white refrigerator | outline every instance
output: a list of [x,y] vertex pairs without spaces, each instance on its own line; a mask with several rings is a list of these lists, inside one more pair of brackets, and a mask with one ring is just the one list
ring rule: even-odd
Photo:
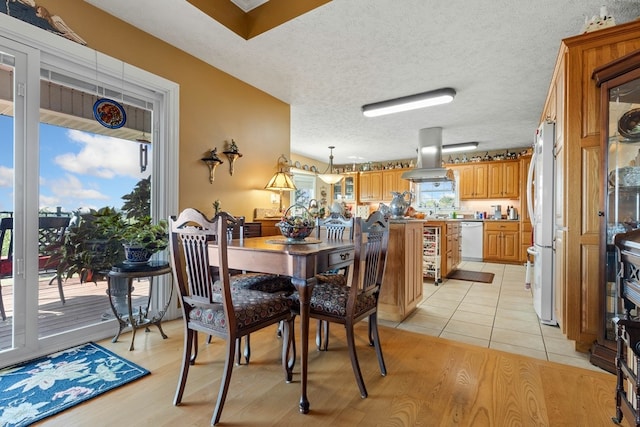
[[529,252],[534,256],[533,277],[531,284],[534,308],[542,324],[556,325],[554,305],[554,272],[555,266],[554,241],[555,159],[554,152],[555,132],[555,124],[545,121],[537,130],[533,149],[533,153],[528,174],[527,198],[529,213],[533,229],[533,245]]

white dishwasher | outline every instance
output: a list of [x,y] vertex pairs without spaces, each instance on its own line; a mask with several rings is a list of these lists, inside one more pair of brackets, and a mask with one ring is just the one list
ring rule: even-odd
[[461,252],[462,260],[467,261],[483,261],[483,221],[461,221]]

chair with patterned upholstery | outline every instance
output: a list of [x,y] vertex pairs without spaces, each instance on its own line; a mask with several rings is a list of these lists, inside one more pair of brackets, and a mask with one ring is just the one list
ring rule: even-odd
[[[227,213],[221,212],[211,221],[196,209],[185,209],[177,218],[173,217],[169,220],[171,260],[175,282],[178,289],[184,320],[184,349],[179,380],[174,400],[175,405],[180,404],[184,393],[190,365],[196,362],[198,332],[223,338],[226,343],[226,357],[217,400],[211,423],[216,425],[220,418],[228,390],[232,373],[237,339],[268,326],[284,321],[282,356],[282,365],[286,381],[291,382],[292,372],[289,361],[293,322],[290,299],[279,293],[269,293],[232,287],[227,255]],[[214,288],[212,266],[218,269],[218,292]]]
[[[347,218],[337,213],[332,213],[329,217],[316,219],[316,237],[322,240],[341,240],[346,239],[353,240],[354,234],[354,217]],[[331,283],[344,286],[347,284],[349,269],[343,269],[341,270],[324,272],[316,274],[315,278],[320,283]],[[319,351],[328,350],[329,322],[318,320],[316,331],[316,344]]]
[[[352,366],[361,395],[364,399],[368,394],[363,379],[356,352],[354,332],[354,325],[364,319],[368,319],[370,345],[374,346],[382,375],[387,375],[379,337],[377,316],[378,302],[386,261],[389,236],[389,223],[378,210],[367,219],[356,218],[354,238],[355,248],[354,262],[350,276],[351,280],[345,285],[328,282],[318,282],[313,290],[310,305],[310,317],[329,322],[343,324],[346,330],[347,344]],[[293,311],[299,315],[299,296],[296,291],[292,296],[294,300]]]
[[[230,270],[231,278],[230,280],[232,289],[239,289],[252,290],[289,295],[295,290],[289,277],[266,273],[241,271],[237,270]],[[239,239],[252,236],[246,226],[245,218],[241,216],[235,217],[228,214],[228,238]],[[251,351],[250,350],[250,336],[248,333],[245,337],[244,351],[242,348],[242,339],[238,337],[237,348],[236,362],[239,366],[244,355],[245,364],[249,364]],[[277,334],[281,337],[281,326],[279,325]],[[207,341],[211,342],[211,336]],[[217,285],[214,288],[219,289]]]

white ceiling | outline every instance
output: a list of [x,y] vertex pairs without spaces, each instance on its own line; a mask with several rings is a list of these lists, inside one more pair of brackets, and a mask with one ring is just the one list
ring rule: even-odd
[[[479,140],[479,151],[529,146],[540,118],[561,39],[580,34],[586,19],[598,14],[603,3],[618,25],[640,17],[640,0],[492,0],[480,1],[458,0],[335,0],[249,40],[243,39],[184,0],[84,0],[89,3],[195,56],[291,105],[291,152],[327,162],[330,144],[335,146],[335,163],[407,159],[415,156],[419,128],[442,126],[444,145]],[[452,104],[376,118],[364,118],[361,113],[361,105],[435,89],[450,86],[458,92]]]

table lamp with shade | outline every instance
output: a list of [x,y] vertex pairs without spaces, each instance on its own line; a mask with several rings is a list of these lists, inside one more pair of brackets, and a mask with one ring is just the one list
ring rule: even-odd
[[292,191],[297,189],[288,171],[288,166],[289,162],[285,156],[281,155],[278,159],[278,172],[275,173],[265,187],[265,189],[279,191],[279,212],[283,213],[283,191]]

